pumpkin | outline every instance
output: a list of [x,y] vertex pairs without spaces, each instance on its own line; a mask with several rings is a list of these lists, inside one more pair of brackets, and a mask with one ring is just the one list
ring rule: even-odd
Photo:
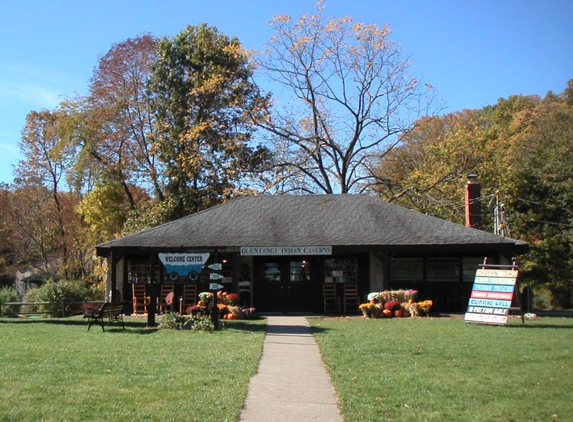
[[395,316],[399,318],[400,317],[402,317],[403,313],[403,311],[401,310],[396,310],[394,314]]
[[386,317],[391,317],[392,315],[392,311],[389,309],[384,309],[382,312],[383,316]]
[[230,320],[235,320],[237,319],[237,315],[235,314],[229,313],[231,314],[227,314],[227,319]]

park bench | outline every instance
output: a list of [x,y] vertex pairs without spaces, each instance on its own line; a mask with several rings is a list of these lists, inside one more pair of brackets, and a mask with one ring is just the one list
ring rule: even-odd
[[104,324],[104,320],[108,318],[108,327],[114,322],[120,322],[124,330],[125,330],[123,319],[124,307],[124,303],[116,303],[106,302],[101,307],[93,309],[86,309],[84,312],[84,318],[88,320],[88,332],[93,324],[99,323],[101,326],[103,331],[105,332]]

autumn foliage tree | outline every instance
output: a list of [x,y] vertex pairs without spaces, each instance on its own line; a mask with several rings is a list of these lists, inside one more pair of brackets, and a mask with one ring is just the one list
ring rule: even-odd
[[561,94],[550,93],[533,108],[525,109],[514,115],[513,122],[513,154],[515,161],[508,167],[509,172],[505,188],[507,208],[513,212],[511,223],[515,234],[527,240],[531,246],[531,252],[523,263],[526,278],[539,283],[545,283],[551,287],[556,295],[561,296],[561,304],[569,302],[569,306],[573,305],[573,189],[573,104],[569,101],[573,85],[571,80],[567,89]]
[[497,140],[490,137],[486,128],[487,120],[483,113],[477,110],[466,110],[441,116],[427,117],[418,120],[414,128],[404,138],[402,144],[384,156],[380,162],[377,171],[378,183],[374,189],[380,197],[388,201],[420,212],[463,224],[465,217],[464,193],[463,188],[469,174],[478,174],[483,186],[483,196],[492,194],[491,189],[497,185],[495,180],[499,175],[495,163],[495,156],[497,149]]
[[61,277],[83,277],[90,271],[90,265],[86,261],[86,245],[80,246],[85,226],[75,209],[80,197],[66,190],[66,178],[69,167],[73,165],[74,151],[69,141],[67,126],[69,116],[63,106],[53,111],[32,112],[28,114],[26,124],[22,132],[20,147],[23,157],[16,170],[17,182],[11,196],[12,222],[18,228],[19,244],[27,245],[20,256],[39,263],[38,268],[45,272]]
[[164,178],[159,158],[152,153],[152,144],[156,130],[156,122],[152,105],[152,94],[149,89],[149,84],[153,74],[153,67],[156,62],[156,48],[157,40],[148,33],[113,45],[109,51],[100,58],[90,82],[90,92],[85,107],[86,136],[82,140],[82,150],[96,165],[102,183],[112,180],[120,185],[126,200],[131,208],[136,208],[136,203],[130,186],[138,185],[148,190],[150,194],[160,201],[164,200]]
[[73,174],[74,184],[82,186],[82,198],[77,210],[92,229],[90,234],[92,245],[121,235],[125,225],[143,207],[147,207],[149,202],[160,202],[164,200],[164,177],[159,160],[152,152],[153,134],[156,128],[149,84],[156,59],[156,39],[148,33],[113,45],[107,53],[100,57],[90,82],[89,95],[76,103],[74,111],[76,124],[74,132],[75,146],[78,152]]
[[378,194],[388,201],[463,224],[464,200],[464,186],[468,173],[478,174],[482,187],[482,207],[486,230],[494,231],[492,205],[498,200],[502,201],[507,213],[508,230],[511,236],[527,241],[531,247],[531,252],[521,260],[522,279],[536,285],[544,285],[565,297],[565,303],[570,300],[572,290],[573,252],[571,246],[573,238],[573,191],[571,169],[573,165],[571,142],[573,138],[573,108],[571,92],[573,85],[570,81],[567,88],[562,94],[549,93],[544,97],[515,95],[479,110],[468,110],[437,117],[420,119],[401,145],[385,156],[378,170],[381,183],[377,188]]

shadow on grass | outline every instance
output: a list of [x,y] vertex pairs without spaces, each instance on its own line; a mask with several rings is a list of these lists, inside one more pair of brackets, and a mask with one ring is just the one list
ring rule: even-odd
[[268,334],[281,335],[309,335],[318,332],[328,331],[327,329],[319,327],[307,327],[295,325],[282,325],[256,324],[250,323],[247,321],[235,321],[229,322],[225,322],[225,329],[238,330],[252,332],[263,332]]
[[225,329],[233,330],[237,330],[251,332],[266,332],[267,326],[268,325],[260,323],[256,324],[250,323],[247,321],[236,320],[232,321],[224,321],[225,325]]
[[[40,324],[66,326],[74,326],[83,327],[87,333],[88,326],[88,322],[80,317],[73,317],[69,318],[0,318],[0,324],[11,324],[15,325]],[[146,326],[146,321],[124,320],[125,331],[117,321],[110,326],[107,322],[104,322],[105,332],[121,332],[134,334],[149,334],[157,331],[157,328],[152,327],[150,328]],[[93,324],[91,327],[89,332],[96,331],[102,332],[101,325],[97,324]]]
[[531,329],[547,328],[568,329],[573,329],[573,321],[571,325],[566,325],[550,324],[546,323],[531,325],[531,324],[524,323],[526,324],[516,325],[507,325],[504,327],[509,328]]
[[[247,320],[236,320],[234,321],[225,321],[225,329],[256,333],[257,332],[279,335],[299,335],[312,334],[327,331],[328,329],[314,326],[310,327],[291,325],[270,325],[263,323],[254,323]],[[74,326],[83,327],[87,333],[88,323],[85,319],[78,317],[71,317],[69,318],[0,318],[0,324],[13,324],[15,325],[40,324],[66,326]],[[125,331],[119,323],[115,322],[110,325],[105,321],[104,325],[106,333],[145,334],[151,334],[159,331],[159,327],[147,327],[147,321],[142,319],[134,320],[127,317],[124,320]],[[97,332],[102,332],[101,325],[97,324],[93,324],[88,333]]]

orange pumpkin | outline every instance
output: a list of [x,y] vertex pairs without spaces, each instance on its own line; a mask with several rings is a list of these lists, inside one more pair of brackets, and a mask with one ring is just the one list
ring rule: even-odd
[[403,313],[403,311],[401,310],[396,310],[394,314],[395,316],[399,318],[400,317],[402,317]]
[[227,319],[230,320],[235,320],[237,319],[237,315],[235,314],[231,314],[233,313],[229,314],[228,313]]
[[388,309],[384,309],[382,312],[382,313],[384,317],[388,317],[388,318],[392,316],[392,311]]

